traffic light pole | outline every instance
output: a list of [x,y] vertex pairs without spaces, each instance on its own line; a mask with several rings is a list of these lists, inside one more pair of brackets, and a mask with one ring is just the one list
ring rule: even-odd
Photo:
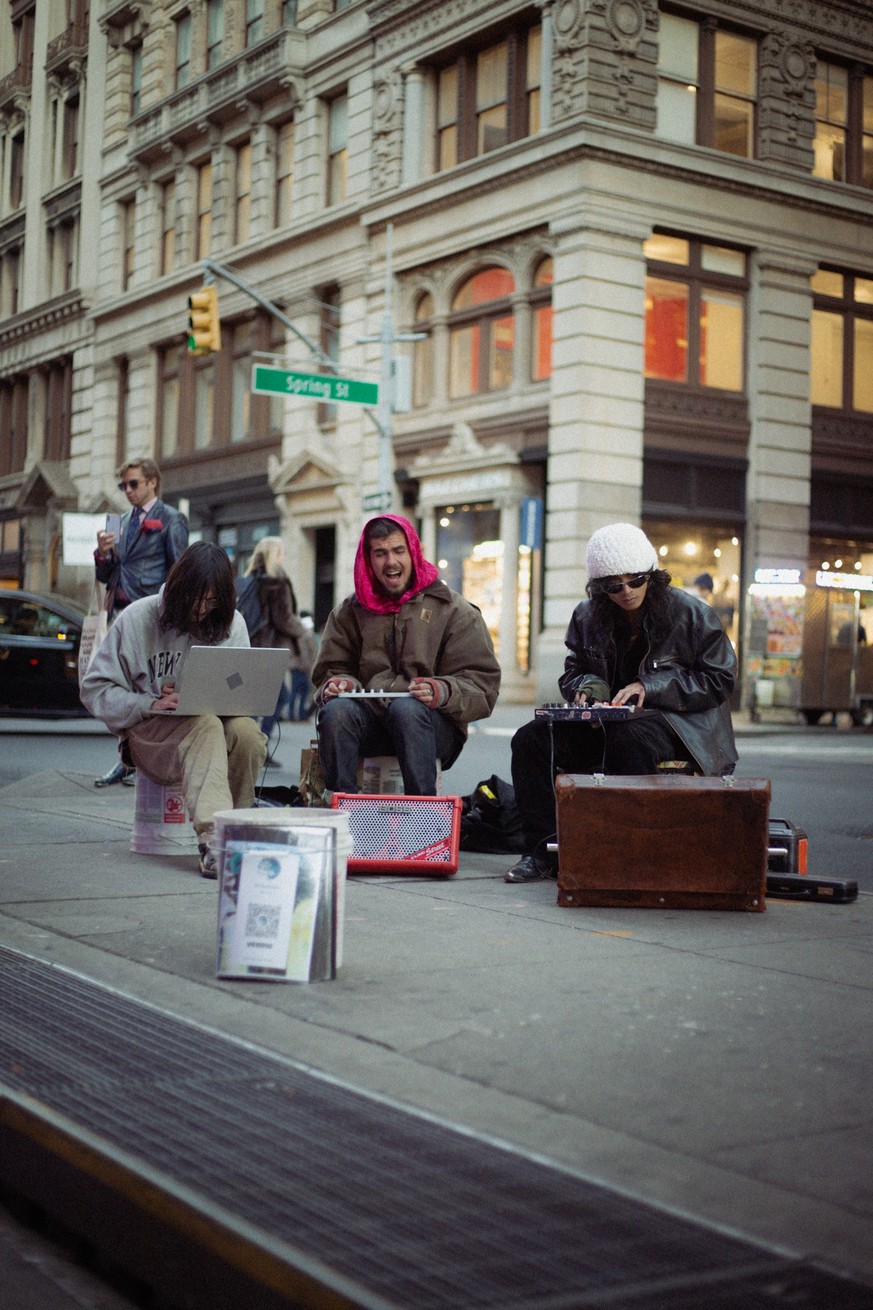
[[[276,304],[265,297],[231,270],[207,257],[201,260],[207,281],[213,277],[222,277],[247,295],[290,330],[297,339],[301,341],[321,365],[333,373],[339,375],[341,371],[339,365],[333,360],[295,324],[284,313]],[[381,389],[378,412],[364,406],[364,412],[374,424],[380,436],[380,452],[385,443],[386,435],[383,423],[383,412],[382,393]],[[390,412],[390,394],[389,396],[387,441],[391,443]]]
[[378,493],[381,503],[379,507],[386,510],[390,509],[393,497],[393,425],[394,379],[392,346],[399,341],[414,341],[422,339],[426,335],[421,333],[394,333],[392,305],[393,287],[393,224],[387,223],[386,231],[384,310],[380,334],[356,338],[359,343],[381,342],[380,373],[380,384],[377,425],[380,437],[378,475]]

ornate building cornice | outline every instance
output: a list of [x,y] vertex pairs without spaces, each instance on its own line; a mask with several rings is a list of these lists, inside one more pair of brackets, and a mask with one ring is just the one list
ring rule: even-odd
[[[6,320],[0,332],[0,351],[12,351],[26,342],[62,325],[84,319],[88,306],[81,292],[77,289],[52,300],[44,302],[34,309],[24,311]],[[16,373],[20,366],[10,357],[10,366],[4,370],[6,376]],[[33,367],[34,360],[28,356],[26,367]]]

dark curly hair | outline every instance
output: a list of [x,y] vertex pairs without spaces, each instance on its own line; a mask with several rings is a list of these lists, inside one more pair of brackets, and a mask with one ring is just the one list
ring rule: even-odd
[[[200,541],[190,545],[171,568],[164,587],[161,617],[162,626],[190,636],[197,644],[215,645],[229,637],[234,615],[236,599],[233,568],[225,551],[213,543]],[[200,607],[211,592],[216,601],[204,618],[197,618]]]
[[[650,624],[652,636],[656,638],[664,636],[668,630],[669,624],[666,596],[672,580],[670,575],[665,569],[655,569],[648,574],[648,587],[643,606],[643,611]],[[597,586],[606,579],[598,579],[593,582],[589,581],[586,586],[586,591],[590,599],[594,626],[604,642],[613,635],[616,619],[621,613],[609,596]]]

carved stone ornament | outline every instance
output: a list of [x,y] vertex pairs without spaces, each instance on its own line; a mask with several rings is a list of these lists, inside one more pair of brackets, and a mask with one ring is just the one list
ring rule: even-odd
[[608,32],[621,50],[629,52],[636,51],[645,29],[645,12],[639,0],[609,0],[606,10],[605,20]]
[[395,69],[389,77],[377,80],[374,89],[373,112],[373,146],[371,172],[372,189],[375,194],[399,184],[401,168],[403,103],[402,96],[402,82],[400,72]]
[[785,40],[781,47],[778,58],[778,64],[783,78],[786,94],[794,96],[801,96],[810,85],[815,75],[816,61],[814,49],[811,44],[792,40]]
[[573,47],[580,42],[584,20],[583,0],[562,0],[556,10],[554,18],[554,28],[556,43],[559,48]]
[[461,457],[467,457],[471,456],[478,457],[484,454],[484,449],[478,440],[471,425],[464,421],[458,421],[453,426],[452,433],[445,452],[447,456]]
[[373,114],[376,125],[383,130],[389,130],[394,125],[392,121],[396,110],[396,100],[395,89],[390,81],[381,78],[375,83],[373,106]]

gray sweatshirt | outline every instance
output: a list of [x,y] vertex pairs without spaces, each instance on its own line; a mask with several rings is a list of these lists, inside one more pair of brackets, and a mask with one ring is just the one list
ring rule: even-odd
[[[102,720],[111,731],[124,739],[129,728],[149,717],[153,702],[160,697],[162,684],[173,681],[179,683],[188,650],[195,642],[188,636],[160,625],[163,587],[159,593],[133,602],[117,616],[93,658],[81,688],[81,700],[94,717]],[[248,648],[250,642],[244,618],[236,611],[229,637],[219,645]]]

